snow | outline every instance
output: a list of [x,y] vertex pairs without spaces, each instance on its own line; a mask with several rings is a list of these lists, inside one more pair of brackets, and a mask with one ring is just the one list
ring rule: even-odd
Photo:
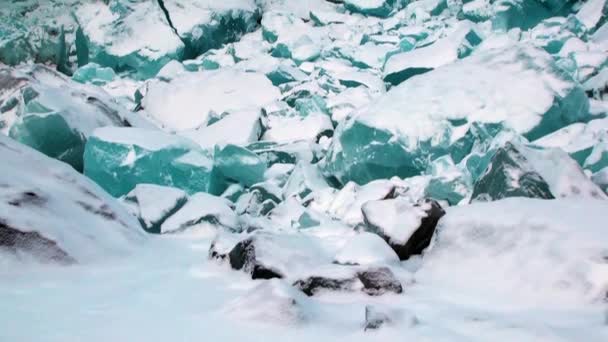
[[607,236],[603,218],[608,207],[608,202],[593,200],[542,200],[518,198],[511,198],[495,202],[448,208],[447,213],[438,226],[438,238],[431,250],[426,253],[420,270],[417,274],[419,282],[443,284],[448,287],[465,289],[475,285],[483,289],[478,298],[492,293],[529,307],[547,305],[571,305],[577,303],[603,300],[608,286],[608,266],[605,261]]
[[585,25],[587,29],[591,30],[595,28],[604,14],[603,12],[605,7],[608,6],[605,0],[590,0],[584,3],[584,4],[576,15],[577,18]]
[[192,141],[186,138],[175,135],[171,135],[159,130],[150,130],[141,128],[129,127],[103,127],[97,129],[93,132],[93,136],[98,139],[109,143],[138,146],[149,151],[158,151],[173,147],[179,147],[189,149],[198,149],[199,147]]
[[467,119],[468,122],[503,122],[520,133],[528,133],[541,122],[542,115],[550,109],[556,98],[565,96],[575,87],[574,83],[563,78],[552,66],[551,57],[543,51],[523,46],[512,46],[505,49],[496,49],[482,50],[467,58],[408,80],[391,90],[358,113],[354,118],[372,127],[386,130],[405,139],[414,147],[417,141],[429,140],[443,130],[447,120]]
[[[244,72],[231,69],[222,69],[218,71],[207,71],[192,73],[187,73],[175,78],[169,83],[156,83],[151,85],[143,101],[143,105],[149,115],[171,130],[188,130],[195,129],[206,124],[210,111],[217,113],[253,110],[273,101],[279,98],[280,94],[278,89],[262,74]],[[191,105],[196,102],[196,106]]]
[[89,40],[96,45],[106,47],[107,54],[123,57],[132,54],[139,54],[152,60],[161,58],[169,54],[174,54],[184,48],[183,43],[174,33],[165,18],[160,8],[153,2],[128,3],[131,10],[126,16],[122,17],[117,13],[113,13],[110,8],[102,2],[86,3],[76,9],[76,13],[79,23]]
[[138,184],[130,193],[126,195],[126,199],[134,198],[136,208],[134,214],[143,220],[144,224],[148,227],[161,220],[173,210],[177,208],[180,202],[187,200],[187,194],[183,191],[179,189],[151,184]]
[[268,119],[267,129],[262,136],[261,140],[273,141],[279,143],[292,142],[302,140],[315,141],[319,136],[319,134],[327,130],[333,130],[333,126],[330,117],[322,113],[312,113],[304,117],[298,116],[269,116]]
[[347,265],[352,264],[367,265],[393,263],[399,262],[399,259],[397,255],[382,238],[377,235],[372,233],[363,232],[356,235],[346,242],[345,246],[341,249],[335,257],[335,261],[338,263]]
[[[14,229],[24,232],[37,232],[44,238],[56,242],[58,247],[71,259],[82,264],[98,263],[107,259],[127,256],[146,240],[139,223],[118,203],[98,186],[78,173],[68,165],[47,157],[0,134],[0,157],[4,161],[0,178],[0,223]],[[7,244],[11,245],[2,226],[1,253]],[[22,256],[17,258],[27,260],[28,252],[21,252]],[[41,252],[43,260],[45,250],[33,251],[34,255]],[[12,268],[2,268],[2,273]]]
[[179,134],[191,139],[205,149],[212,148],[216,145],[230,144],[239,145],[245,145],[257,141],[261,133],[260,110],[244,110],[236,112],[230,114],[218,121],[206,127],[202,127],[197,130],[184,131]]

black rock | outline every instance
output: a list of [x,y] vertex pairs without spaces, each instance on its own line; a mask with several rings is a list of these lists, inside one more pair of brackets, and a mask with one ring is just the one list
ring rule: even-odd
[[353,287],[356,282],[356,278],[351,278],[335,279],[319,276],[312,276],[295,282],[294,282],[293,286],[300,290],[309,296],[313,296],[321,290],[342,291],[352,291]]
[[[372,217],[370,212],[366,208],[365,204],[362,209],[366,230],[377,234],[385,240],[397,254],[401,260],[406,260],[413,255],[417,255],[422,253],[424,249],[428,247],[430,243],[439,220],[445,213],[439,203],[430,199],[424,199],[417,203],[412,205],[410,209],[415,210],[423,211],[426,216],[421,219],[420,226],[416,228],[414,232],[405,243],[397,241],[382,227],[384,221],[384,217]],[[383,201],[374,201],[378,203]]]
[[250,274],[253,279],[262,279],[283,278],[283,275],[278,271],[268,266],[263,265],[256,257],[255,237],[250,237],[236,243],[232,249],[228,252],[226,251],[225,246],[220,247],[217,240],[211,244],[209,252],[209,258],[222,261],[227,259],[232,269],[245,271]]
[[363,291],[370,295],[381,295],[387,292],[393,292],[398,294],[403,292],[403,288],[398,279],[396,279],[392,271],[387,267],[378,267],[376,268],[371,268],[357,273],[357,276],[363,285]]
[[[293,286],[297,288],[309,296],[313,296],[322,290],[339,291],[353,291],[359,288],[369,295],[381,295],[389,292],[398,293],[402,293],[403,289],[401,283],[395,277],[391,270],[386,267],[375,267],[358,271],[354,267],[352,277],[338,277],[334,278],[326,276],[311,276],[304,279],[300,279],[293,283]],[[362,286],[356,286],[362,283]]]

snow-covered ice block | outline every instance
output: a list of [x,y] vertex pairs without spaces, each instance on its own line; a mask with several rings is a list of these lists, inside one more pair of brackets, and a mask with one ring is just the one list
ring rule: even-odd
[[171,20],[172,27],[184,42],[187,48],[187,57],[195,57],[209,50],[218,48],[224,44],[239,40],[243,34],[250,32],[257,28],[260,17],[260,12],[254,0],[161,0],[164,9]]
[[605,199],[606,197],[598,187],[590,181],[579,165],[567,153],[560,149],[542,149],[515,143],[508,143],[503,147],[498,149],[484,174],[477,180],[473,188],[472,201],[488,201],[501,199],[507,197],[526,197],[547,199],[571,197],[580,198]]
[[75,171],[70,166],[47,157],[5,136],[0,136],[0,157],[4,161],[0,177],[0,250],[3,258],[12,255],[21,260],[31,259],[43,262],[74,263],[87,263],[105,260],[109,257],[127,255],[139,242],[143,242],[143,231],[136,219],[132,216],[116,201],[98,186]]
[[608,201],[577,199],[544,200],[521,198],[510,198],[492,202],[448,208],[437,229],[437,238],[432,248],[426,252],[416,278],[418,284],[440,284],[453,290],[471,294],[478,298],[482,293],[485,302],[502,303],[523,300],[529,305],[549,304],[553,306],[604,300],[608,284],[606,275],[608,271],[606,260],[608,238],[604,218],[608,209]]
[[414,76],[425,73],[444,65],[452,63],[460,58],[468,56],[476,46],[480,44],[482,40],[472,24],[468,22],[462,22],[452,33],[428,46],[418,48],[413,50],[392,55],[388,58],[384,67],[384,80],[396,86]]
[[132,214],[136,216],[146,231],[153,233],[161,233],[161,226],[165,220],[175,213],[187,202],[188,198],[187,194],[182,190],[170,187],[162,186],[151,184],[138,184],[135,188],[121,199],[123,203]]
[[187,73],[175,78],[169,83],[161,82],[152,84],[142,102],[143,106],[149,115],[160,122],[166,128],[172,130],[187,130],[196,129],[202,126],[206,126],[211,112],[219,114],[226,112],[235,112],[245,110],[256,110],[280,97],[280,92],[263,74],[243,72],[233,69],[222,69],[214,71],[205,71],[193,73]]
[[380,178],[389,178],[393,176],[406,177],[417,175],[427,168],[428,161],[445,154],[452,148],[453,139],[467,123],[501,123],[530,139],[539,138],[569,124],[590,119],[588,99],[580,86],[561,71],[554,63],[550,55],[541,50],[523,45],[514,45],[506,48],[483,48],[467,58],[410,79],[391,90],[338,126],[326,159],[325,172],[334,176],[343,183],[353,180],[361,184]]
[[264,176],[267,166],[264,160],[254,153],[243,147],[228,144],[230,145],[219,146],[215,148],[214,161],[215,172],[214,177],[221,177],[226,183],[238,183],[243,185],[249,187],[264,180]]
[[75,12],[75,16],[78,22],[81,34],[76,37],[75,45],[78,52],[79,66],[92,62],[112,68],[116,71],[126,71],[141,79],[152,77],[168,62],[175,59],[179,60],[183,59],[185,46],[181,39],[173,30],[162,9],[156,1],[137,1],[113,0],[109,2],[88,2],[77,8]]
[[2,132],[23,143],[49,156],[68,163],[81,172],[83,168],[83,153],[86,141],[95,128],[106,126],[119,126],[152,127],[152,125],[138,115],[123,108],[114,98],[98,87],[78,83],[45,66],[39,65],[26,65],[16,68],[0,67],[0,93]]
[[420,254],[428,247],[434,234],[437,223],[445,212],[438,203],[432,200],[423,200],[413,203],[408,199],[401,197],[397,198],[377,201],[371,201],[364,204],[362,210],[367,229],[371,232],[377,234],[385,240],[397,254],[401,260],[406,260],[413,255]]
[[375,234],[366,232],[361,232],[350,239],[338,253],[334,258],[334,262],[344,265],[362,265],[385,264],[397,263],[399,260],[398,256],[382,238]]
[[190,196],[186,204],[169,217],[161,224],[160,229],[161,234],[181,232],[185,230],[194,228],[197,224],[205,223],[231,231],[240,231],[240,222],[238,217],[233,210],[229,201],[223,198],[200,192]]
[[202,150],[198,145],[189,139],[155,130],[148,130],[136,128],[121,128],[107,127],[97,129],[90,138],[86,146],[84,156],[84,174],[99,184],[111,194],[115,196],[120,196],[128,193],[138,184],[145,183],[175,187],[184,190],[190,194],[198,192],[207,192],[215,189],[215,180],[212,176],[213,160],[207,151]]

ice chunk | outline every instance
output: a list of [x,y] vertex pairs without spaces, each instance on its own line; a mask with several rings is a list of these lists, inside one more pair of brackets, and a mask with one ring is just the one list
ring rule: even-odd
[[181,232],[187,229],[192,229],[202,223],[206,223],[231,231],[240,231],[240,223],[238,217],[231,208],[231,204],[228,200],[205,193],[196,193],[189,198],[187,203],[174,214],[164,221],[160,227],[160,234]]
[[353,182],[349,182],[341,189],[337,192],[333,189],[319,189],[323,191],[315,193],[312,201],[309,206],[311,209],[326,213],[333,218],[338,219],[347,224],[353,226],[363,223],[363,217],[361,209],[366,202],[387,199],[394,196],[396,186],[392,182],[385,180],[376,180],[362,186],[360,186]]
[[162,0],[163,8],[171,21],[172,26],[181,39],[185,42],[187,49],[186,57],[195,57],[211,49],[218,48],[223,44],[238,41],[243,34],[252,31],[257,28],[260,17],[260,13],[254,0],[225,0],[221,1],[207,0]]
[[[437,229],[437,239],[431,249],[425,253],[422,265],[416,275],[418,284],[443,284],[448,288],[470,291],[473,296],[479,295],[479,291],[492,290],[487,294],[498,302],[505,298],[511,300],[523,300],[532,305],[563,303],[588,303],[593,300],[602,301],[606,294],[605,259],[608,240],[603,219],[608,209],[608,201],[578,199],[546,200],[519,198],[508,198],[500,201],[448,208]],[[472,284],[487,284],[492,283],[491,289],[485,286],[471,288]]]
[[[539,138],[571,123],[590,120],[589,103],[582,89],[553,64],[552,58],[544,51],[525,46],[516,45],[505,48],[480,50],[470,57],[413,78],[394,88],[338,126],[326,160],[325,171],[344,183],[351,179],[363,185],[373,179],[388,178],[393,176],[406,177],[420,174],[428,165],[428,161],[445,154],[452,142],[452,135],[458,132],[463,123],[502,123],[507,127],[531,139]],[[469,80],[463,84],[462,79]]]
[[0,136],[0,158],[4,161],[0,178],[0,250],[14,255],[21,260],[33,259],[46,263],[50,262],[67,263],[83,263],[98,262],[116,256],[126,256],[139,242],[143,242],[143,231],[135,218],[130,215],[122,206],[100,188],[65,164],[52,159],[4,136]]
[[315,191],[324,189],[329,187],[329,186],[316,165],[310,164],[303,162],[299,162],[290,176],[283,190],[283,197],[286,198],[296,196],[301,199],[303,199],[311,193]]
[[242,146],[258,141],[262,130],[260,118],[260,110],[244,110],[229,114],[209,126],[203,127],[196,130],[186,131],[180,132],[180,135],[187,137],[199,144],[203,148],[212,148],[216,145],[227,144],[232,144]]
[[428,184],[425,189],[425,196],[433,199],[446,201],[451,205],[455,205],[465,198],[469,196],[472,190],[472,185],[469,176],[453,163],[451,156],[447,155],[434,160],[427,171],[431,176]]
[[[175,78],[169,83],[156,83],[152,84],[142,102],[143,106],[151,116],[163,124],[166,128],[174,130],[185,130],[194,129],[206,124],[211,111],[218,113],[258,109],[280,97],[280,92],[263,74],[243,72],[232,69],[222,69],[215,71],[207,71],[192,73],[187,73]],[[200,104],[194,107],[192,103]]]
[[49,156],[68,163],[81,172],[83,168],[83,153],[86,140],[95,128],[106,126],[126,126],[153,127],[148,122],[137,115],[126,110],[109,95],[98,87],[76,83],[58,72],[41,65],[33,65],[16,68],[0,67],[0,101],[3,113],[0,119],[3,124],[2,132],[23,143]]
[[558,15],[562,15],[568,13],[573,5],[573,1],[563,0],[558,0],[540,1],[532,0],[528,1],[520,0],[498,0],[493,3],[495,12],[492,21],[492,25],[495,30],[507,31],[513,28],[529,29],[535,26],[544,19]]
[[4,1],[0,9],[0,16],[2,20],[0,24],[0,62],[10,65],[16,65],[22,63],[37,63],[54,64],[59,71],[70,74],[73,66],[68,57],[70,50],[75,38],[76,24],[70,9],[80,6],[81,0],[67,0],[63,1],[51,0],[41,2],[34,0],[25,0],[23,1]]
[[280,143],[284,143],[302,140],[317,142],[323,136],[329,136],[333,135],[333,126],[330,117],[325,114],[316,112],[305,116],[296,115],[290,116],[284,116],[272,115],[267,117],[266,129],[262,137],[262,140],[270,141]]
[[587,123],[576,123],[565,127],[555,132],[533,142],[536,145],[551,148],[560,148],[567,152],[575,160],[582,166],[589,155],[595,144],[599,141],[600,137],[608,131],[608,118],[593,120]]
[[73,80],[80,83],[89,83],[95,85],[102,86],[114,80],[114,78],[117,76],[112,68],[104,67],[94,63],[89,63],[77,69],[72,77]]
[[571,197],[601,199],[606,198],[598,187],[593,184],[584,173],[580,166],[563,151],[559,149],[541,149],[517,144],[507,143],[504,147],[499,149],[494,156],[491,163],[485,173],[475,183],[472,196],[472,201],[481,201],[496,200],[508,197],[525,197],[547,199]]
[[212,176],[213,160],[195,143],[186,138],[168,134],[161,131],[132,128],[115,128],[109,127],[97,129],[87,143],[84,155],[84,173],[114,196],[121,196],[133,190],[137,184],[147,183],[152,184],[170,186],[181,189],[190,194],[198,192],[213,191],[215,182]]
[[248,187],[264,180],[264,174],[267,168],[266,163],[259,156],[243,147],[232,145],[216,146],[214,157],[215,173],[214,177],[222,177],[226,183],[238,183]]
[[601,21],[603,18],[604,22],[608,14],[608,2],[605,0],[590,0],[585,2],[576,15],[576,16],[585,26],[589,31],[593,31]]
[[472,0],[464,3],[462,7],[462,12],[465,19],[470,20],[474,22],[480,22],[485,21],[491,18],[494,12],[490,0]]
[[393,8],[395,1],[393,0],[344,0],[344,4],[345,8],[352,12],[367,15],[381,17],[387,17],[391,12]]
[[387,60],[384,69],[384,80],[394,85],[397,85],[416,75],[422,74],[439,67],[453,62],[460,58],[468,56],[472,51],[474,47],[480,44],[482,39],[471,24],[463,21],[455,31],[446,37],[430,45],[413,50],[393,55]]
[[142,225],[149,233],[161,233],[161,226],[165,220],[178,211],[188,201],[188,196],[184,191],[179,189],[151,184],[138,184],[134,189],[125,196],[122,200],[130,212],[137,217]]
[[608,133],[604,133],[597,144],[593,148],[590,154],[585,161],[583,165],[585,168],[595,173],[607,167],[608,167]]
[[254,152],[264,159],[269,166],[279,163],[284,164],[294,164],[300,161],[311,162],[315,157],[312,150],[314,147],[311,142],[301,141],[290,143],[284,143],[280,144],[268,141],[261,141],[248,145],[246,148]]
[[183,59],[185,46],[180,38],[174,31],[167,19],[162,9],[156,1],[135,1],[113,0],[109,2],[89,2],[77,8],[75,12],[82,34],[76,41],[76,45],[79,55],[79,65],[83,65],[89,62],[94,62],[104,66],[110,67],[119,72],[126,71],[141,79],[152,77],[168,62],[175,59],[179,60]]
[[344,265],[363,265],[396,263],[400,260],[397,255],[383,239],[377,235],[372,233],[363,232],[356,235],[348,241],[335,257],[335,262]]

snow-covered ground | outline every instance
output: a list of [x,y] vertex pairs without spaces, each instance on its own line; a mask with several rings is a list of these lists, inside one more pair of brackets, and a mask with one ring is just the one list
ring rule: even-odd
[[[362,293],[329,293],[313,297],[306,303],[310,319],[300,323],[279,320],[280,314],[272,311],[272,295],[260,303],[239,307],[250,314],[246,320],[226,309],[229,303],[240,298],[267,280],[250,280],[246,275],[207,259],[207,252],[212,237],[203,232],[197,236],[153,238],[131,258],[92,266],[74,266],[66,268],[51,266],[2,267],[0,275],[0,319],[4,322],[0,334],[0,341],[151,341],[234,340],[259,341],[288,339],[292,341],[384,341],[388,340],[449,341],[607,341],[606,308],[600,305],[554,303],[541,305],[500,295],[484,284],[470,283],[470,288],[457,290],[439,282],[423,282],[406,285],[403,294],[372,297]],[[403,316],[414,314],[420,323],[412,326],[405,320],[376,331],[363,331],[366,304],[401,311]],[[402,280],[412,279],[407,264],[394,269]]]

